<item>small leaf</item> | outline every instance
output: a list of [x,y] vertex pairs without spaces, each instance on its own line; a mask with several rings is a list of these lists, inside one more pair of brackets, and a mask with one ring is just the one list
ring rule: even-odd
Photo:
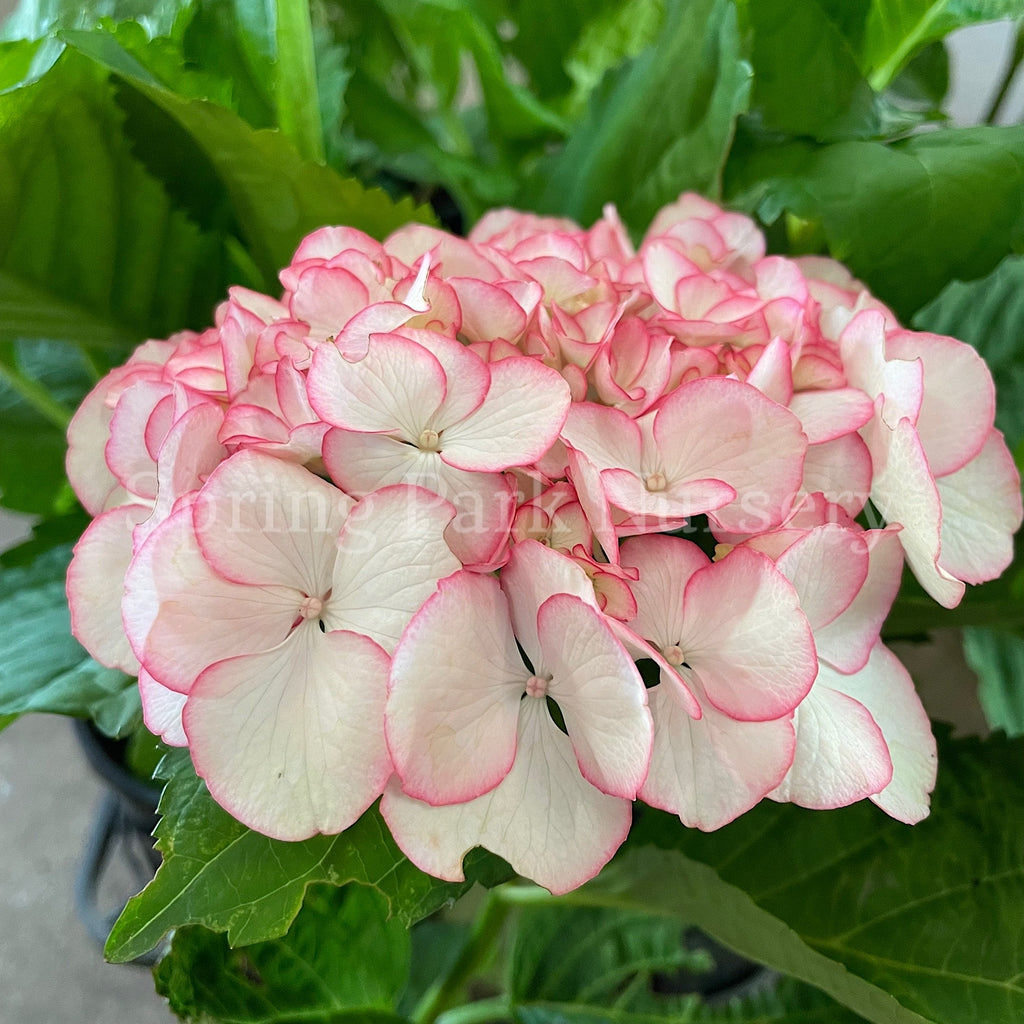
[[92,719],[103,733],[117,737],[126,735],[141,724],[141,707],[135,681],[120,672],[102,667],[91,659],[72,636],[63,582],[70,558],[70,546],[53,548],[25,567],[0,569],[0,715],[18,715],[30,712],[57,713]]
[[287,935],[278,939],[232,949],[224,936],[196,926],[176,930],[170,950],[154,970],[157,992],[169,999],[171,1009],[182,1019],[211,1019],[239,1024],[286,1024],[300,1019],[311,1024],[329,1024],[343,1020],[399,1021],[392,1012],[409,970],[410,937],[402,921],[388,917],[388,903],[377,891],[356,885],[341,887],[312,886]]
[[375,807],[339,836],[320,836],[294,843],[270,839],[239,824],[211,799],[204,783],[195,774],[186,751],[180,749],[167,757],[161,771],[169,780],[160,803],[161,821],[155,831],[164,860],[153,881],[128,904],[111,932],[105,952],[109,959],[124,963],[155,947],[169,929],[198,923],[214,931],[226,931],[231,945],[246,945],[284,935],[299,909],[308,884],[325,881],[337,886],[352,881],[374,886],[389,900],[391,912],[407,925],[463,894],[477,877],[492,885],[508,877],[507,868],[479,850],[466,860],[466,883],[445,883],[420,872],[400,853]]

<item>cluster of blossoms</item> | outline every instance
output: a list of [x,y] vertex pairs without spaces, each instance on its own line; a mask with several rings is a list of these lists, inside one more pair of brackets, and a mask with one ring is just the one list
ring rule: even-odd
[[442,879],[461,880],[463,855],[482,845],[555,893],[572,889],[597,873],[627,835],[634,799],[676,813],[687,826],[715,830],[765,798],[829,809],[867,798],[906,823],[924,818],[935,775],[935,741],[907,672],[878,638],[906,563],[942,606],[1005,569],[1021,514],[1019,479],[994,421],[992,378],[974,350],[950,338],[907,330],[836,262],[768,257],[755,224],[689,194],[660,212],[637,249],[610,208],[593,228],[504,210],[486,215],[466,240],[414,224],[379,243],[351,228],[324,228],[306,238],[283,273],[281,299],[234,287],[209,330],[146,343],[91,392],[69,428],[68,476],[94,521],[79,543],[67,580],[74,632],[99,661],[138,675],[147,725],[171,744],[186,745],[215,799],[244,824],[289,841],[347,829],[376,801],[399,847],[421,868]]

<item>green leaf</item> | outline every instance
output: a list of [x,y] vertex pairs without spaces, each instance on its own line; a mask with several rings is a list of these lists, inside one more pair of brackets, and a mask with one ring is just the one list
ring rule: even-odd
[[620,3],[608,5],[601,12],[586,23],[577,41],[565,58],[565,69],[574,84],[565,105],[567,114],[571,119],[583,114],[593,92],[606,73],[621,65],[625,60],[637,57],[647,47],[653,43],[665,19],[665,0],[625,0]]
[[64,463],[66,449],[65,428],[72,411],[94,382],[80,351],[66,344],[35,340],[13,344],[0,341],[0,442],[3,452],[0,462],[0,490],[5,507],[32,514],[47,516],[68,511],[75,501],[65,480]]
[[18,40],[0,43],[0,93],[21,87],[36,80],[48,71],[59,56],[62,49],[61,44],[55,40]]
[[889,819],[868,802],[825,813],[766,803],[714,834],[688,832],[669,815],[645,811],[621,856],[596,884],[595,900],[671,913],[698,925],[738,952],[816,986],[876,1024],[930,1021],[939,1024],[987,1024],[1024,1019],[1024,964],[1019,938],[1024,931],[1024,779],[1019,771],[1024,742],[995,737],[983,743],[975,739],[941,743],[940,772],[931,818],[912,828]]
[[356,885],[337,888],[321,885],[309,889],[302,907],[284,938],[232,949],[224,936],[196,926],[176,930],[169,952],[154,969],[157,992],[169,999],[171,1009],[182,1019],[211,1019],[239,1024],[285,1024],[299,1020],[319,1024],[348,1020],[399,1021],[392,1012],[409,970],[410,940],[404,924],[396,918],[388,919],[388,903],[377,891]]
[[180,25],[174,36],[181,46],[181,57],[177,62],[176,77],[164,72],[159,76],[164,85],[180,95],[196,98],[217,99],[213,94],[204,95],[181,88],[181,77],[187,68],[197,68],[225,84],[230,89],[231,101],[222,105],[229,106],[254,128],[273,127],[276,122],[273,90],[275,75],[276,44],[271,5],[264,0],[201,0],[195,6],[187,23]]
[[977,676],[979,683],[978,696],[987,720],[992,728],[1004,730],[1008,735],[1017,736],[1024,734],[1024,635],[972,627],[964,631],[964,653],[968,664]]
[[67,51],[40,81],[0,96],[0,322],[8,334],[74,338],[83,344],[109,346],[116,355],[126,354],[131,343],[148,336],[160,337],[187,326],[205,326],[227,283],[229,271],[222,242],[199,231],[183,214],[172,208],[165,193],[134,159],[121,128],[122,117],[105,73],[76,54]]
[[255,260],[268,283],[276,279],[277,271],[289,262],[298,243],[308,232],[326,224],[347,224],[380,238],[411,220],[431,220],[429,210],[416,207],[409,199],[396,204],[380,190],[367,190],[356,181],[343,179],[328,167],[303,160],[289,140],[277,132],[266,130],[254,131],[232,111],[206,100],[186,99],[153,84],[147,75],[140,74],[137,63],[126,50],[118,52],[92,33],[68,35],[75,46],[126,79],[140,93],[177,122],[187,132],[209,160],[229,198],[235,219]]
[[942,42],[938,41],[930,44],[920,51],[893,80],[887,91],[887,95],[901,106],[922,110],[933,116],[940,116],[941,108],[949,89],[950,79],[950,62],[948,52]]
[[420,872],[399,852],[375,807],[339,836],[320,836],[294,843],[271,839],[241,825],[211,799],[204,783],[196,776],[185,750],[170,754],[161,770],[169,779],[160,803],[161,821],[155,832],[164,860],[153,881],[128,904],[111,932],[106,949],[108,959],[125,963],[156,946],[167,931],[186,924],[199,924],[216,931],[225,931],[232,946],[273,939],[285,933],[298,910],[308,885],[324,881],[337,886],[351,881],[373,885],[389,900],[391,912],[408,925],[464,893],[477,877],[489,885],[505,879],[507,868],[479,850],[466,860],[466,883],[445,883]]
[[292,0],[275,0],[275,37],[277,56],[274,72],[274,85],[278,126],[286,136],[291,139],[302,156],[312,161],[324,163],[324,136],[321,122],[314,53],[313,30],[308,3],[297,4]]
[[725,0],[695,0],[691,3],[673,3],[656,42],[624,67],[609,74],[594,93],[587,112],[570,135],[562,152],[539,169],[539,209],[589,223],[598,217],[605,202],[616,202],[627,225],[642,231],[658,208],[688,188],[714,196],[719,192],[721,170],[732,139],[735,118],[746,106],[750,75],[748,66],[741,60],[735,8]]
[[677,997],[672,1011],[673,1001],[662,996],[661,1006],[647,1010],[628,1011],[618,1006],[597,1008],[575,1003],[551,1003],[523,1005],[515,1008],[516,1024],[663,1024],[779,1024],[863,1024],[863,1018],[841,1006],[813,988],[783,978],[767,989],[740,998],[734,995],[727,1004],[703,1005],[693,998]]
[[509,962],[509,996],[517,1020],[535,1020],[538,1012],[574,1005],[577,1013],[599,1019],[602,1013],[616,1020],[637,1019],[637,1014],[666,1019],[684,1014],[698,1004],[694,996],[656,995],[653,978],[686,968],[706,971],[712,964],[706,953],[688,951],[683,945],[683,928],[678,920],[653,914],[598,907],[574,907],[557,904],[526,908],[521,913]]
[[40,39],[65,28],[92,28],[104,18],[138,21],[150,35],[166,35],[171,31],[181,12],[192,6],[194,0],[85,0],[21,0],[3,26],[0,39]]
[[996,424],[1005,434],[1011,449],[1024,440],[1024,257],[1013,256],[1006,259],[984,279],[967,283],[952,281],[937,298],[914,316],[913,326],[917,329],[954,336],[974,346],[986,360],[995,380],[997,401]]
[[408,984],[398,1004],[398,1012],[404,1017],[411,1017],[416,1007],[432,987],[448,976],[465,946],[470,935],[470,925],[461,921],[450,920],[442,913],[419,921],[410,930],[411,952]]
[[[607,0],[570,0],[554,5],[547,0],[520,0],[501,12],[516,29],[506,46],[527,71],[531,85],[539,96],[545,99],[554,99],[565,94],[576,77],[571,66],[573,59],[570,55],[583,48],[592,52],[591,47],[584,46],[582,38],[599,23],[617,15],[621,7],[647,8],[651,5],[646,1],[629,5],[611,3]],[[646,17],[646,9],[637,14],[640,21]],[[614,65],[609,62],[601,70]],[[663,0],[657,0],[663,8]]]
[[756,0],[745,7],[753,34],[751,58],[754,71],[752,107],[760,116],[766,129],[794,135],[807,135],[822,141],[869,137],[878,133],[880,124],[873,91],[861,73],[851,45],[820,0],[805,0],[796,4],[786,0]]
[[72,637],[63,581],[71,554],[68,546],[61,546],[42,555],[26,567],[0,569],[0,715],[18,715],[30,712],[48,712],[91,718],[101,731],[111,736],[124,736],[141,724],[141,707],[135,681],[120,672],[102,667],[92,660]]
[[820,221],[832,255],[846,264],[905,319],[938,294],[953,277],[967,280],[987,274],[1010,252],[1024,247],[1024,128],[985,128],[936,130],[898,143],[844,142],[822,147],[794,143],[736,155],[729,168],[728,192],[736,203],[757,211],[763,222],[773,224],[786,210],[807,221]]
[[880,90],[888,85],[914,54],[930,43],[943,38],[956,29],[977,23],[1024,16],[1024,4],[1019,0],[873,0],[866,23],[861,67],[868,74],[875,89]]

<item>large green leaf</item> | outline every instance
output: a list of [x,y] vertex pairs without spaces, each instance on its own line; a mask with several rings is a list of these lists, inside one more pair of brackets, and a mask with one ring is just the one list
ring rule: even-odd
[[396,204],[380,190],[367,190],[355,180],[345,180],[330,168],[303,160],[288,139],[276,131],[254,130],[232,111],[210,101],[184,98],[154,83],[150,75],[141,71],[135,57],[101,33],[67,33],[69,42],[125,79],[143,96],[179,124],[189,135],[212,165],[230,201],[235,219],[252,256],[269,284],[289,261],[303,235],[325,224],[347,224],[380,238],[410,220],[431,220],[431,212],[406,200]]
[[217,1020],[234,1024],[286,1024],[300,1020],[314,1024],[400,1020],[392,1013],[409,971],[410,939],[403,921],[388,917],[388,902],[374,890],[355,885],[339,888],[324,886],[310,887],[301,909],[285,937],[232,950],[224,936],[196,926],[176,930],[169,952],[154,969],[157,991],[168,999],[172,1010],[183,1019]]
[[792,4],[791,0],[757,0],[745,6],[753,37],[751,56],[754,72],[752,103],[766,129],[794,135],[808,135],[823,141],[869,137],[877,133],[880,126],[874,93],[862,75],[850,42],[831,16],[826,3],[810,0]]
[[974,739],[941,744],[939,781],[930,819],[912,828],[891,820],[867,802],[840,811],[812,812],[786,805],[764,804],[714,834],[689,832],[667,815],[646,811],[612,870],[597,882],[603,899],[677,915],[695,923],[735,950],[819,987],[875,1024],[930,1021],[939,1024],[1001,1024],[1024,1019],[1024,948],[1024,779],[1020,771],[1024,742],[995,737],[984,743]]
[[67,545],[45,553],[27,566],[0,569],[0,715],[48,712],[91,718],[105,734],[123,737],[141,724],[141,707],[135,681],[120,672],[104,668],[93,661],[71,636],[64,581],[71,551]]
[[[1024,16],[1024,4],[1019,0],[872,0],[865,27],[861,67],[868,74],[875,88],[880,89],[888,85],[914,54],[930,43],[943,38],[955,29],[980,22]],[[832,0],[840,5],[844,0]]]
[[968,280],[988,274],[1006,255],[1024,247],[1024,128],[986,128],[938,130],[890,145],[877,142],[845,142],[819,148],[802,142],[738,153],[730,163],[728,189],[734,201],[756,211],[770,225],[787,210],[803,220],[820,222],[832,255],[843,261],[904,318],[935,297],[952,278]]
[[39,81],[0,95],[0,324],[7,334],[73,338],[84,344],[110,347],[114,353],[126,354],[131,343],[186,327],[205,327],[232,274],[220,239],[201,233],[185,215],[173,208],[161,186],[138,164],[122,131],[122,115],[105,72],[76,54],[67,52]]
[[162,819],[155,832],[164,860],[153,881],[127,906],[111,932],[106,949],[108,958],[120,962],[131,960],[156,946],[166,932],[181,925],[199,924],[216,931],[226,931],[231,945],[246,945],[284,935],[298,910],[308,885],[322,881],[337,885],[352,881],[375,886],[389,900],[392,912],[406,924],[420,919],[465,891],[476,877],[493,884],[507,877],[507,867],[479,850],[467,861],[467,883],[445,883],[420,872],[399,852],[375,807],[341,835],[315,837],[300,843],[273,840],[241,825],[211,799],[204,783],[195,774],[186,751],[177,751],[166,760],[163,771],[169,778],[159,807]]
[[670,3],[665,23],[655,42],[632,61],[608,75],[594,93],[587,112],[573,130],[559,156],[540,167],[539,205],[544,211],[565,215],[587,224],[598,217],[605,202],[616,202],[627,225],[642,231],[658,208],[688,188],[714,196],[719,192],[721,170],[732,139],[736,115],[745,108],[750,84],[750,68],[741,58],[735,8],[726,0],[696,0],[690,3]]

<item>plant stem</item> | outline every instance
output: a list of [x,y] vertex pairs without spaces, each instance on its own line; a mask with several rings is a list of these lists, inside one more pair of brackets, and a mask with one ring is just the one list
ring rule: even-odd
[[307,0],[275,0],[277,61],[274,89],[278,123],[283,133],[292,140],[303,157],[321,163],[325,161],[322,124],[320,111],[310,10]]
[[[467,982],[478,969],[487,961],[500,934],[512,905],[494,893],[489,893],[483,908],[476,920],[465,945],[446,976],[439,979],[424,995],[411,1015],[412,1024],[433,1024],[445,1010],[449,1010],[460,998]],[[465,1023],[489,1019],[485,1017],[467,1017]]]
[[1013,52],[1009,63],[1005,71],[998,90],[990,104],[986,113],[981,122],[990,125],[994,123],[1024,58],[1024,20],[1017,20]]
[[42,385],[28,377],[12,366],[0,360],[0,379],[7,384],[44,418],[63,432],[66,431],[73,414],[71,410],[54,398]]

